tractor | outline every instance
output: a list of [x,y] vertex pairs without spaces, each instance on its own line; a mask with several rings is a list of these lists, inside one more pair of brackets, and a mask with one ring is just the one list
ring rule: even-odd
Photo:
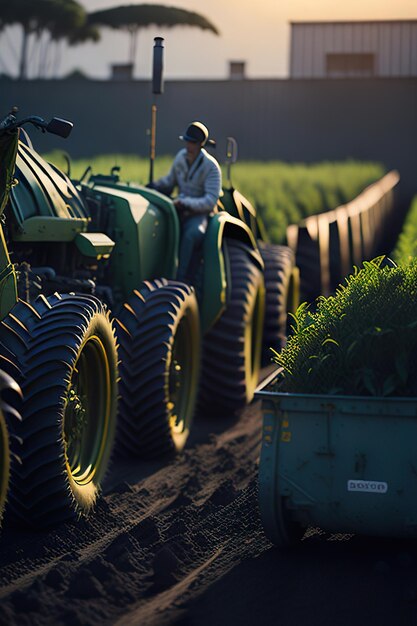
[[198,258],[192,285],[176,281],[180,227],[178,215],[171,199],[152,189],[119,181],[117,174],[91,176],[85,181],[73,181],[64,173],[46,162],[34,149],[29,138],[22,135],[17,156],[15,176],[18,182],[12,189],[5,213],[5,232],[18,273],[18,288],[22,300],[35,303],[41,293],[53,299],[55,291],[97,298],[108,306],[115,321],[120,357],[120,400],[117,436],[119,448],[136,455],[151,456],[182,449],[186,442],[196,405],[210,412],[237,411],[252,399],[259,378],[264,306],[263,263],[253,234],[247,224],[223,211],[213,214]]
[[[120,451],[142,456],[154,456],[182,449],[186,443],[196,406],[207,413],[236,412],[251,401],[259,378],[262,345],[278,347],[285,335],[288,301],[294,274],[293,257],[287,248],[263,242],[260,221],[249,202],[229,185],[224,189],[218,212],[211,215],[205,239],[195,259],[192,285],[176,281],[180,228],[178,215],[171,199],[148,187],[121,181],[117,172],[94,175],[89,171],[78,181],[73,181],[64,173],[43,160],[26,136],[19,144],[16,171],[17,184],[12,188],[11,199],[6,211],[6,234],[19,275],[21,298],[30,302],[41,293],[53,297],[55,291],[94,295],[107,304],[115,321],[120,357],[120,397],[117,436]],[[264,256],[268,274],[267,301],[272,322],[264,325]],[[266,329],[267,340],[261,340]]]
[[[293,274],[293,258],[287,253],[280,255],[263,240],[260,225],[253,208],[231,185],[225,190],[217,212],[212,214],[203,244],[194,260],[194,273],[189,283],[176,281],[180,226],[173,201],[152,189],[120,180],[116,170],[107,175],[92,175],[89,171],[77,182],[38,155],[23,125],[31,124],[40,130],[67,137],[73,124],[57,117],[48,122],[36,115],[18,121],[15,109],[0,124],[1,196],[0,261],[0,362],[4,359],[5,371],[15,376],[23,389],[22,418],[10,426],[11,438],[21,442],[8,508],[16,520],[42,526],[68,518],[73,513],[88,514],[97,498],[116,438],[121,452],[151,457],[183,449],[196,407],[208,413],[237,412],[252,400],[259,376],[264,333],[267,345],[278,346],[285,332],[288,297]],[[265,295],[264,267],[268,286],[266,300],[273,331],[264,324]]]
[[[36,115],[18,121],[14,110],[0,122],[0,210],[2,221],[0,228],[0,367],[20,384],[23,396],[19,406],[22,419],[17,419],[15,405],[5,398],[0,423],[1,484],[0,505],[4,505],[10,457],[9,440],[15,461],[14,444],[18,445],[18,461],[14,462],[6,512],[14,522],[41,527],[54,524],[78,514],[89,514],[100,492],[103,479],[108,467],[116,429],[118,365],[116,337],[109,313],[102,301],[90,294],[76,295],[72,288],[61,295],[54,290],[48,297],[38,288],[35,298],[27,269],[31,253],[30,249],[26,260],[19,254],[19,267],[9,250],[3,228],[8,229],[4,219],[10,208],[10,198],[17,183],[14,175],[19,143],[19,126],[29,123],[44,131],[66,137],[73,126],[57,117],[47,123]],[[39,215],[33,245],[41,238],[45,226],[44,215]],[[14,383],[7,377],[0,381],[7,397],[14,388]],[[34,187],[33,192],[54,202],[54,195],[49,196],[46,187]],[[65,241],[67,221],[63,218],[57,235]],[[30,199],[25,197],[22,208],[32,207]]]
[[[27,134],[22,133],[16,162],[16,180],[5,214],[5,231],[19,279],[19,294],[24,302],[37,302],[40,293],[55,299],[54,293],[76,293],[80,297],[95,297],[108,307],[115,322],[120,358],[120,398],[117,431],[118,448],[123,452],[143,456],[153,456],[181,450],[185,445],[196,408],[210,414],[237,412],[252,400],[260,372],[265,303],[263,255],[267,261],[270,288],[267,294],[267,305],[274,320],[266,341],[276,348],[285,331],[288,292],[293,264],[290,254],[278,256],[262,241],[256,216],[247,220],[251,205],[233,188],[226,189],[219,209],[211,215],[203,244],[193,260],[193,275],[188,283],[177,281],[180,222],[172,199],[146,186],[122,181],[115,168],[108,174],[92,174],[90,167],[78,181],[43,159],[35,150]],[[156,38],[154,62],[154,93],[160,93],[162,76],[161,38]],[[49,124],[42,120],[37,126],[48,129]]]

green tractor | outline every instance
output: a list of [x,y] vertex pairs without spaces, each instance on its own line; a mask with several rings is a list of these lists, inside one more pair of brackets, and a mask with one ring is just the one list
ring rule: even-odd
[[[55,117],[48,125],[39,117],[26,118],[18,122],[14,110],[0,124],[0,211],[3,219],[0,228],[0,368],[15,378],[21,386],[23,397],[20,407],[21,419],[13,419],[14,412],[3,408],[8,424],[1,418],[1,485],[0,504],[4,505],[10,456],[8,441],[17,442],[19,462],[14,463],[11,486],[9,490],[7,510],[14,522],[39,526],[51,525],[77,514],[88,514],[96,501],[108,466],[116,431],[118,361],[115,332],[105,305],[91,294],[76,295],[69,290],[61,296],[54,290],[47,298],[38,285],[30,284],[28,266],[31,250],[25,260],[18,252],[11,263],[7,241],[10,233],[4,234],[5,216],[11,211],[9,195],[13,196],[16,183],[14,176],[19,137],[19,126],[29,122],[44,131],[67,137],[72,125]],[[54,202],[54,195],[48,196],[48,188],[34,185],[33,192]],[[41,214],[35,229],[37,241],[45,227]],[[13,390],[13,383],[7,378],[3,387]],[[23,209],[33,206],[28,198],[24,198]]]
[[196,261],[193,286],[176,281],[179,240],[179,219],[172,200],[151,189],[121,182],[115,173],[108,176],[92,176],[85,182],[73,183],[68,176],[42,159],[26,137],[20,141],[15,174],[18,184],[13,187],[5,213],[5,231],[19,279],[18,284],[21,299],[35,303],[40,293],[54,298],[53,294],[71,292],[97,298],[108,305],[115,320],[120,351],[120,395],[118,439],[121,448],[131,453],[149,456],[182,449],[186,441],[197,402],[208,412],[237,411],[252,399],[259,378],[264,304],[263,262],[250,227],[224,211],[212,215],[199,257]]
[[26,137],[19,145],[16,171],[17,185],[13,187],[6,213],[6,235],[19,275],[21,298],[30,302],[40,293],[52,296],[55,291],[93,294],[108,305],[116,322],[120,359],[120,396],[117,438],[121,449],[134,455],[151,456],[182,449],[187,439],[196,405],[208,414],[238,411],[251,401],[259,379],[264,318],[264,256],[269,277],[275,272],[267,297],[274,322],[266,344],[278,347],[285,331],[288,297],[294,273],[293,258],[286,248],[276,256],[271,273],[271,246],[261,241],[261,228],[251,205],[233,188],[225,188],[220,212],[211,215],[203,246],[194,262],[193,286],[176,281],[180,229],[178,216],[171,199],[148,187],[121,182],[116,170],[107,175],[93,175],[89,172],[79,181],[73,181],[61,171],[43,160]]

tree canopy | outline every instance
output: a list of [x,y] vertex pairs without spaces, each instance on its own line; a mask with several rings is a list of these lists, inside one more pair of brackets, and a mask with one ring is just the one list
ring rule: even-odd
[[88,14],[88,22],[91,24],[106,26],[116,29],[122,29],[133,30],[154,25],[162,27],[170,27],[182,25],[194,26],[204,30],[209,30],[218,36],[219,30],[206,18],[200,14],[176,7],[152,4],[137,4],[133,5],[120,6],[93,12]]
[[129,59],[133,64],[136,52],[137,35],[139,30],[154,25],[160,27],[191,26],[210,31],[219,36],[219,31],[207,18],[200,14],[176,7],[152,4],[137,4],[135,5],[125,5],[97,11],[88,14],[88,23],[92,25],[108,27],[113,29],[124,30],[130,34],[131,38]]

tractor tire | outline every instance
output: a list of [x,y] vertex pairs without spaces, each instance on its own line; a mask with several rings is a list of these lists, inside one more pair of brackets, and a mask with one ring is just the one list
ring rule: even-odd
[[107,311],[101,302],[92,296],[55,295],[47,299],[42,296],[32,305],[19,301],[2,323],[0,329],[0,339],[14,354],[22,370],[21,385],[23,394],[22,419],[15,427],[13,434],[21,440],[20,463],[15,469],[13,487],[10,493],[8,509],[14,522],[37,527],[51,526],[77,515],[86,515],[91,512],[99,494],[104,475],[108,467],[116,429],[118,368],[116,342],[113,328]]
[[253,261],[246,244],[229,238],[223,245],[228,287],[226,308],[220,317],[206,334],[203,340],[203,360],[199,402],[199,411],[207,414],[215,409],[218,413],[237,412],[253,399],[254,393],[259,380],[262,342],[262,328],[264,316],[264,285],[262,272]]
[[14,462],[18,462],[14,448],[16,447],[14,443],[18,444],[18,442],[11,440],[8,433],[8,424],[12,424],[21,419],[17,408],[21,400],[21,390],[15,381],[7,374],[3,371],[0,371],[0,525],[1,525],[9,487],[11,472]]
[[6,423],[2,409],[0,409],[0,524],[2,520],[8,491],[10,475],[10,453],[8,432],[7,430]]
[[262,363],[265,365],[270,363],[272,358],[271,348],[278,352],[285,346],[288,330],[288,311],[294,312],[298,304],[298,287],[295,283],[294,274],[295,256],[292,250],[286,246],[259,242],[259,248],[264,264],[265,298],[265,317],[263,331]]
[[200,365],[200,330],[198,306],[194,290],[183,283],[162,279],[144,283],[139,291],[135,291],[120,313],[118,320],[118,336],[120,347],[121,396],[117,435],[118,449],[123,453],[150,458],[182,450],[188,437],[196,405]]

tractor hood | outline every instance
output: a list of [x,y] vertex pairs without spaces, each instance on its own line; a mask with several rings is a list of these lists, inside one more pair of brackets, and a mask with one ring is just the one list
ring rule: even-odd
[[88,214],[83,202],[77,190],[68,177],[46,161],[35,151],[19,140],[18,152],[16,161],[15,178],[18,182],[11,190],[11,205],[15,221],[13,238],[17,240],[27,239],[32,240],[40,238],[45,241],[71,241],[81,232],[86,232],[88,225]]

